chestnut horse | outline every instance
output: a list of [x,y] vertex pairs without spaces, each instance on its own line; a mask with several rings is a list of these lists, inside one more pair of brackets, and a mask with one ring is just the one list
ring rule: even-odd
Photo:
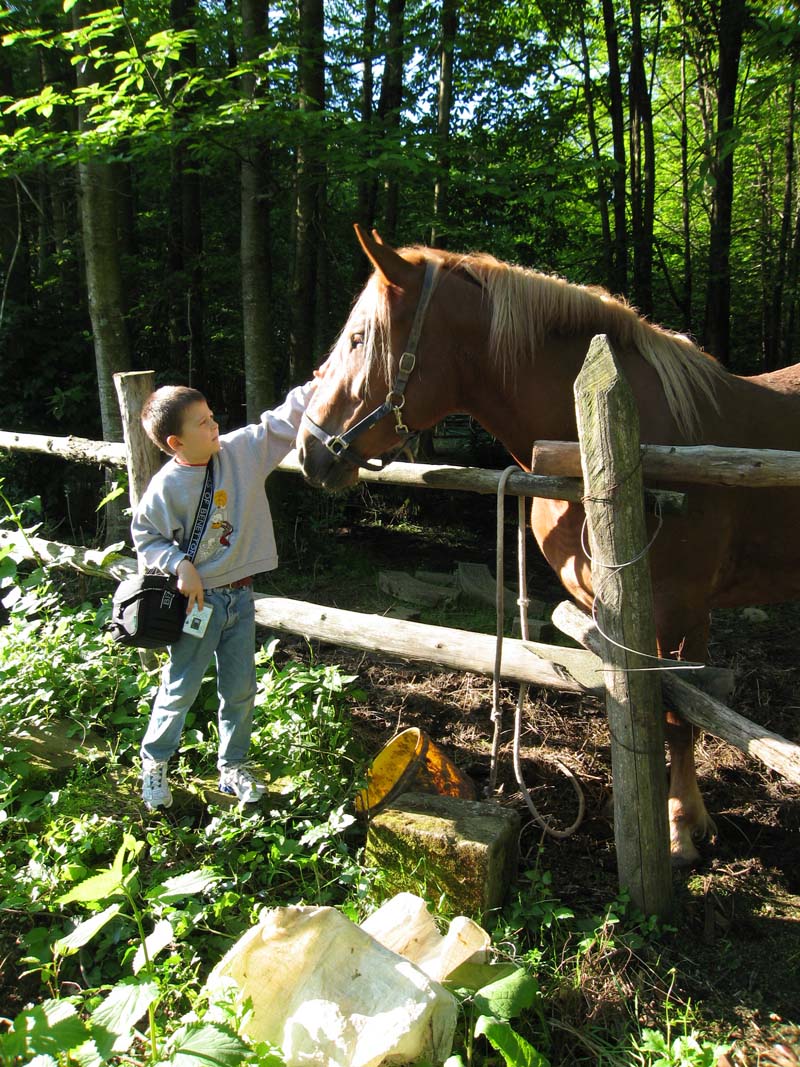
[[[396,251],[356,228],[362,247],[375,268],[330,355],[297,441],[304,476],[314,485],[334,490],[354,483],[360,466],[402,443],[411,432],[429,428],[451,412],[467,412],[504,444],[523,469],[529,470],[534,440],[577,440],[573,385],[594,334],[607,334],[639,407],[642,442],[658,444],[705,444],[800,450],[800,365],[749,378],[733,376],[685,337],[647,323],[628,305],[599,288],[572,285],[559,278],[503,263],[486,254],[460,255],[420,246]],[[691,486],[687,517],[666,517],[650,551],[659,654],[697,661],[706,659],[710,608],[800,599],[800,491]],[[667,738],[670,755],[669,818],[673,864],[688,865],[699,859],[695,842],[716,831],[697,786],[692,728],[667,711]],[[532,505],[531,526],[540,548],[570,594],[586,609],[593,600],[592,573],[580,540],[585,513],[581,504],[536,498]]]

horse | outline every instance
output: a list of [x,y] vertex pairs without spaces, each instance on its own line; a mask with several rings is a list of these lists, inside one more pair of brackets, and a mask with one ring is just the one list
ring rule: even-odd
[[[460,254],[420,245],[396,250],[356,226],[358,241],[374,269],[332,349],[298,435],[298,457],[308,483],[333,491],[355,483],[360,466],[370,466],[452,412],[467,412],[503,444],[523,470],[529,470],[535,440],[577,440],[573,387],[593,335],[606,334],[638,405],[642,442],[660,445],[701,444],[800,450],[800,364],[752,377],[735,376],[685,336],[650,323],[623,300],[598,287],[573,284],[561,278],[503,262],[485,253]],[[673,485],[690,493],[687,515],[664,517],[649,554],[659,655],[699,662],[706,659],[711,609],[800,599],[800,559],[795,540],[800,524],[800,490]],[[697,785],[693,727],[665,708],[670,769],[668,803],[671,860],[675,866],[693,866],[699,861],[698,842],[717,833]],[[541,552],[580,607],[590,611],[594,595],[591,566],[583,544],[584,507],[579,503],[533,498],[530,525]]]

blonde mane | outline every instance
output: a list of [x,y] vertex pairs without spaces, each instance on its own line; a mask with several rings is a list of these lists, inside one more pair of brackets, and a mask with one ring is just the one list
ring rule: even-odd
[[[685,336],[647,322],[628,304],[600,287],[573,284],[559,277],[505,263],[486,253],[460,254],[417,246],[400,250],[402,257],[415,262],[436,261],[444,271],[462,270],[480,284],[492,309],[489,356],[504,374],[535,360],[536,352],[547,333],[606,333],[614,344],[635,349],[658,374],[671,415],[689,441],[696,437],[699,424],[698,398],[702,396],[717,407],[715,386],[727,375],[723,368]],[[375,360],[388,359],[390,306],[385,288],[374,274],[358,299],[338,344],[357,328],[363,333],[365,357],[369,368]],[[388,381],[391,375],[389,366],[382,367]]]

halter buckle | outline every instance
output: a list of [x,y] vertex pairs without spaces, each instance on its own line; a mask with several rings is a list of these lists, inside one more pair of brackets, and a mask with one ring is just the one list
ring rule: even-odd
[[325,446],[330,453],[337,458],[341,457],[349,448],[349,443],[340,436],[336,435],[331,437],[325,442]]

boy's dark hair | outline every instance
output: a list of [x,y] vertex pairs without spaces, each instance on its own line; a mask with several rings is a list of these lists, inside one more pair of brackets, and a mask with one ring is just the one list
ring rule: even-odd
[[145,402],[141,414],[141,422],[148,436],[158,448],[170,455],[174,454],[166,440],[173,435],[180,436],[183,428],[184,415],[187,408],[196,403],[206,401],[205,395],[193,388],[184,386],[164,386],[151,393]]

